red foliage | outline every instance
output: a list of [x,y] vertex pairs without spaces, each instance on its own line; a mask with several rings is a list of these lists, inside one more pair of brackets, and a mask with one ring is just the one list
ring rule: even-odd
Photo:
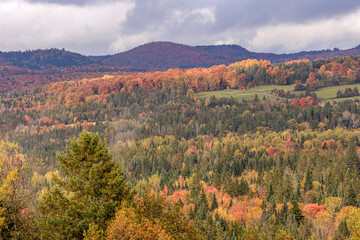
[[312,204],[308,204],[304,206],[303,211],[306,214],[312,217],[315,217],[317,213],[326,211],[324,210],[324,206],[322,205],[314,204],[310,203]]
[[292,105],[296,107],[305,108],[309,105],[315,106],[319,105],[318,101],[313,98],[309,96],[308,97],[304,97],[300,99],[298,99],[294,98],[293,101],[290,105]]
[[48,124],[52,123],[53,120],[51,118],[44,116],[46,117],[41,117],[43,118],[39,119],[39,124],[43,123],[44,124]]
[[24,118],[26,122],[30,122],[31,118],[27,115],[25,115]]
[[277,156],[279,156],[279,149],[275,147],[273,147],[269,149],[267,153],[268,153],[268,157],[270,157],[274,155],[275,154]]

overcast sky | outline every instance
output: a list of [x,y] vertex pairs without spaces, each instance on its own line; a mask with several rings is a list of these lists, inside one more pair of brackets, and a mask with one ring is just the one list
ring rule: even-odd
[[230,44],[238,44],[252,51],[286,53],[304,50],[332,49],[336,47],[343,49],[355,47],[360,44],[360,0],[218,0],[0,0],[0,51],[54,48],[61,48],[89,55],[101,55],[121,52],[151,41],[169,41],[191,45]]

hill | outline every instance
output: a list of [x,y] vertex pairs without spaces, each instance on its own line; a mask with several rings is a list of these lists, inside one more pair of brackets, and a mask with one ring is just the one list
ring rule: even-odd
[[343,56],[360,55],[360,45],[352,49],[342,50],[335,48],[332,50],[304,51],[296,53],[281,54],[252,52],[238,45],[220,45],[198,46],[191,46],[169,42],[152,42],[134,48],[130,50],[112,55],[102,56],[87,56],[65,50],[53,49],[25,51],[0,52],[0,66],[10,66],[34,70],[61,68],[72,68],[92,66],[109,66],[124,67],[140,71],[146,71],[167,70],[171,68],[175,68],[186,69],[200,67],[209,67],[215,65],[228,64],[248,59],[268,60],[274,63],[279,63],[293,60],[304,59],[313,60],[319,58],[328,58],[337,56],[341,57]]
[[80,54],[64,50],[54,49],[49,49],[45,50],[37,50],[21,52],[21,51],[4,52],[0,52],[0,65],[9,65],[17,67],[30,69],[34,70],[38,70],[42,68],[48,69],[54,67],[61,67],[59,68],[68,67],[79,67],[88,66],[96,63],[96,61],[85,56]]
[[191,46],[169,42],[152,42],[137,47],[128,51],[109,56],[97,57],[92,57],[92,59],[100,61],[105,65],[109,65],[148,70],[166,70],[170,68],[183,68],[206,67],[222,64],[228,64],[239,61],[249,59],[268,60],[274,63],[278,63],[292,60],[305,59],[313,60],[319,58],[328,58],[338,56],[360,55],[360,47],[344,50],[334,48],[334,50],[304,51],[296,53],[285,54],[263,53],[252,52],[238,45],[220,45],[198,46]]

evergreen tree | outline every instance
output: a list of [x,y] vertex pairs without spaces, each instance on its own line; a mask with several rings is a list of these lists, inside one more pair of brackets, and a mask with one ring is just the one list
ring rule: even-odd
[[43,215],[41,223],[41,231],[42,239],[82,239],[84,231],[88,229],[90,224],[95,224],[101,229],[105,230],[107,221],[111,219],[115,216],[115,210],[124,200],[129,199],[132,195],[125,181],[123,173],[120,167],[116,165],[108,151],[106,142],[102,142],[99,135],[83,131],[77,140],[75,138],[71,140],[65,152],[61,153],[57,155],[61,170],[65,178],[60,179],[56,178],[56,185],[54,189],[44,197],[40,204],[40,210]]
[[360,171],[360,160],[356,152],[356,147],[358,143],[358,138],[355,136],[353,136],[349,141],[346,156],[346,162],[349,168],[351,169],[355,168],[359,173]]
[[358,204],[356,195],[355,191],[351,182],[350,183],[347,189],[347,190],[343,199],[343,206],[357,206]]
[[210,210],[209,209],[209,205],[208,202],[207,197],[203,189],[202,190],[200,195],[199,202],[200,206],[203,206],[206,211]]
[[222,183],[221,177],[220,173],[216,170],[215,171],[213,174],[213,185],[219,190],[221,189]]
[[249,186],[247,182],[247,181],[242,178],[241,179],[239,186],[239,194],[242,195],[246,195],[249,191]]
[[302,214],[301,209],[300,209],[298,204],[297,201],[293,201],[293,209],[292,207],[291,212],[294,217],[294,218],[298,225],[299,226],[302,221],[303,221],[304,217]]
[[228,209],[229,208],[231,208],[233,204],[233,202],[231,198],[229,205]]
[[213,211],[218,208],[218,203],[217,202],[215,193],[214,192],[211,204],[210,211]]
[[273,188],[271,183],[270,185],[267,197],[267,201],[268,201],[272,198],[274,193]]
[[287,202],[284,202],[281,210],[279,216],[280,221],[282,224],[286,224],[286,223],[288,216],[289,211],[288,207]]
[[305,175],[305,179],[304,190],[305,192],[313,189],[313,185],[312,172],[308,169]]
[[335,233],[333,240],[344,240],[349,238],[350,234],[349,230],[347,226],[346,219],[344,218],[340,223]]

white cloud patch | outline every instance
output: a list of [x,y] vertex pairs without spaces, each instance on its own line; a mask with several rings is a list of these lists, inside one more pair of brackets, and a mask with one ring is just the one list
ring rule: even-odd
[[279,0],[270,1],[266,0],[253,1],[245,0],[234,1],[230,0],[219,1],[215,0],[143,0],[0,0],[0,51],[46,48],[64,48],[84,54],[102,55],[115,53],[126,50],[151,41],[170,41],[192,45],[229,44],[238,44],[252,51],[263,52],[288,52],[329,48],[349,48],[360,44],[360,2],[349,0],[344,0],[340,2],[336,0],[307,0],[290,2]]
[[325,20],[310,22],[303,24],[281,24],[274,26],[266,26],[258,28],[254,37],[248,43],[249,48],[259,51],[275,51],[279,53],[300,51],[306,49],[318,50],[324,48],[331,48],[335,47],[344,48],[350,48],[360,44],[360,11],[356,11],[356,12],[346,15]]
[[133,8],[135,4],[128,2],[115,2],[97,6],[96,5],[82,6],[84,7],[43,3],[33,4],[20,0],[0,2],[0,47],[1,51],[34,49],[41,48],[50,48],[54,47],[61,48],[65,48],[83,53],[100,54],[107,53],[109,44],[116,39],[122,25],[126,20],[127,12]]

